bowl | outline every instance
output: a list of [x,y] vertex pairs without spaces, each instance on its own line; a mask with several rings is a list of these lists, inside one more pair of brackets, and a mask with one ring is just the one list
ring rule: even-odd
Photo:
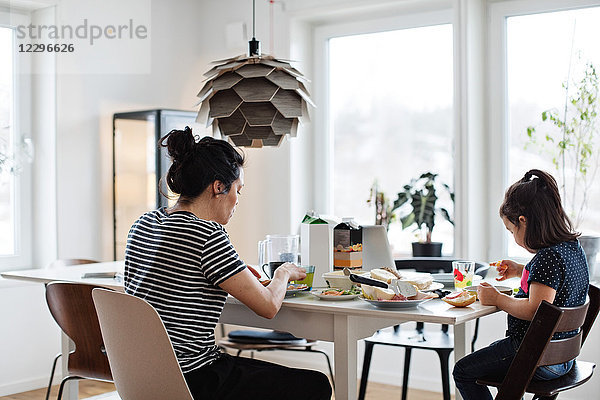
[[[354,284],[348,276],[344,275],[343,271],[339,270],[341,271],[336,271],[324,273],[322,277],[330,288],[335,288],[347,290],[350,290]],[[363,271],[352,270],[352,272],[356,274],[357,273],[363,273]]]

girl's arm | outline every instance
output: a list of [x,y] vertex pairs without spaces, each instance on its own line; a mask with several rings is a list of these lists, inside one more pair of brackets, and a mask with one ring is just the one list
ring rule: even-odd
[[276,315],[280,308],[286,293],[287,285],[290,280],[300,280],[306,277],[304,269],[298,267],[293,264],[286,263],[276,269],[273,278],[267,287],[263,286],[247,268],[227,279],[219,285],[221,288],[243,303],[260,316],[270,319]]
[[524,267],[524,265],[515,262],[511,260],[502,260],[502,261],[495,263],[496,269],[499,275],[499,277],[495,279],[499,281],[515,277],[521,277]]
[[489,283],[483,282],[479,285],[478,292],[478,297],[482,305],[494,305],[513,316],[520,319],[531,321],[540,303],[545,300],[552,304],[556,294],[556,290],[543,284],[536,282],[531,283],[529,289],[529,298],[515,298],[501,293]]

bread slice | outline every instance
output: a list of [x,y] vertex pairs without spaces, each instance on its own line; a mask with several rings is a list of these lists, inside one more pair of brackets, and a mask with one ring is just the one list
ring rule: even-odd
[[423,275],[415,276],[411,276],[401,280],[410,283],[417,287],[420,290],[424,290],[428,288],[433,282],[433,277],[429,274],[425,274]]
[[380,268],[376,268],[378,269],[373,269],[370,271],[370,275],[372,279],[383,281],[389,284],[392,280],[398,278],[394,274],[390,272]]
[[375,287],[370,285],[362,284],[361,287],[363,291],[364,296],[372,300],[391,300],[395,296],[395,292],[391,289]]

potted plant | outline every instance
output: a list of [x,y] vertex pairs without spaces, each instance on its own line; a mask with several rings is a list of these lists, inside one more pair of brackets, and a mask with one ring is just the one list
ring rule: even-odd
[[413,257],[424,256],[441,257],[442,242],[432,242],[431,237],[436,221],[436,215],[440,214],[446,220],[454,225],[449,213],[445,208],[437,208],[436,203],[438,199],[436,192],[436,187],[439,183],[444,190],[448,193],[452,201],[454,201],[454,193],[450,190],[449,186],[443,183],[435,182],[438,175],[430,172],[426,172],[419,176],[419,178],[413,178],[410,183],[404,186],[404,190],[398,193],[398,196],[393,205],[392,212],[404,206],[405,204],[410,206],[406,213],[400,213],[400,220],[402,224],[402,228],[406,229],[414,225],[419,238],[417,242],[412,242],[413,253]]
[[[588,62],[583,69],[582,78],[571,83],[569,75],[563,85],[565,92],[565,105],[560,111],[555,107],[541,113],[541,127],[529,126],[527,132],[528,145],[534,145],[548,153],[556,169],[566,211],[577,229],[584,219],[588,204],[588,196],[590,188],[595,182],[596,173],[600,164],[600,103],[598,97],[600,90],[600,80],[593,64]],[[593,276],[596,255],[600,249],[600,236],[580,236],[580,242],[586,253],[591,276]]]
[[391,204],[390,199],[386,196],[384,192],[379,191],[379,186],[377,180],[375,180],[370,190],[370,194],[367,202],[370,206],[372,203],[375,207],[375,225],[383,225],[388,232],[389,228],[389,224],[396,220],[396,216],[393,212],[393,204]]

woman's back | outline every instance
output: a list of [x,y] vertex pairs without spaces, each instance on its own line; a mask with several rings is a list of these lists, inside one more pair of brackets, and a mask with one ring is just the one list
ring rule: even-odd
[[167,329],[183,372],[191,371],[215,360],[219,353],[214,340],[214,330],[228,294],[217,285],[245,268],[231,244],[223,227],[216,222],[203,220],[186,211],[180,211],[169,214],[162,208],[145,214],[136,221],[129,232],[125,257],[125,284],[126,292],[146,300],[157,310]]

